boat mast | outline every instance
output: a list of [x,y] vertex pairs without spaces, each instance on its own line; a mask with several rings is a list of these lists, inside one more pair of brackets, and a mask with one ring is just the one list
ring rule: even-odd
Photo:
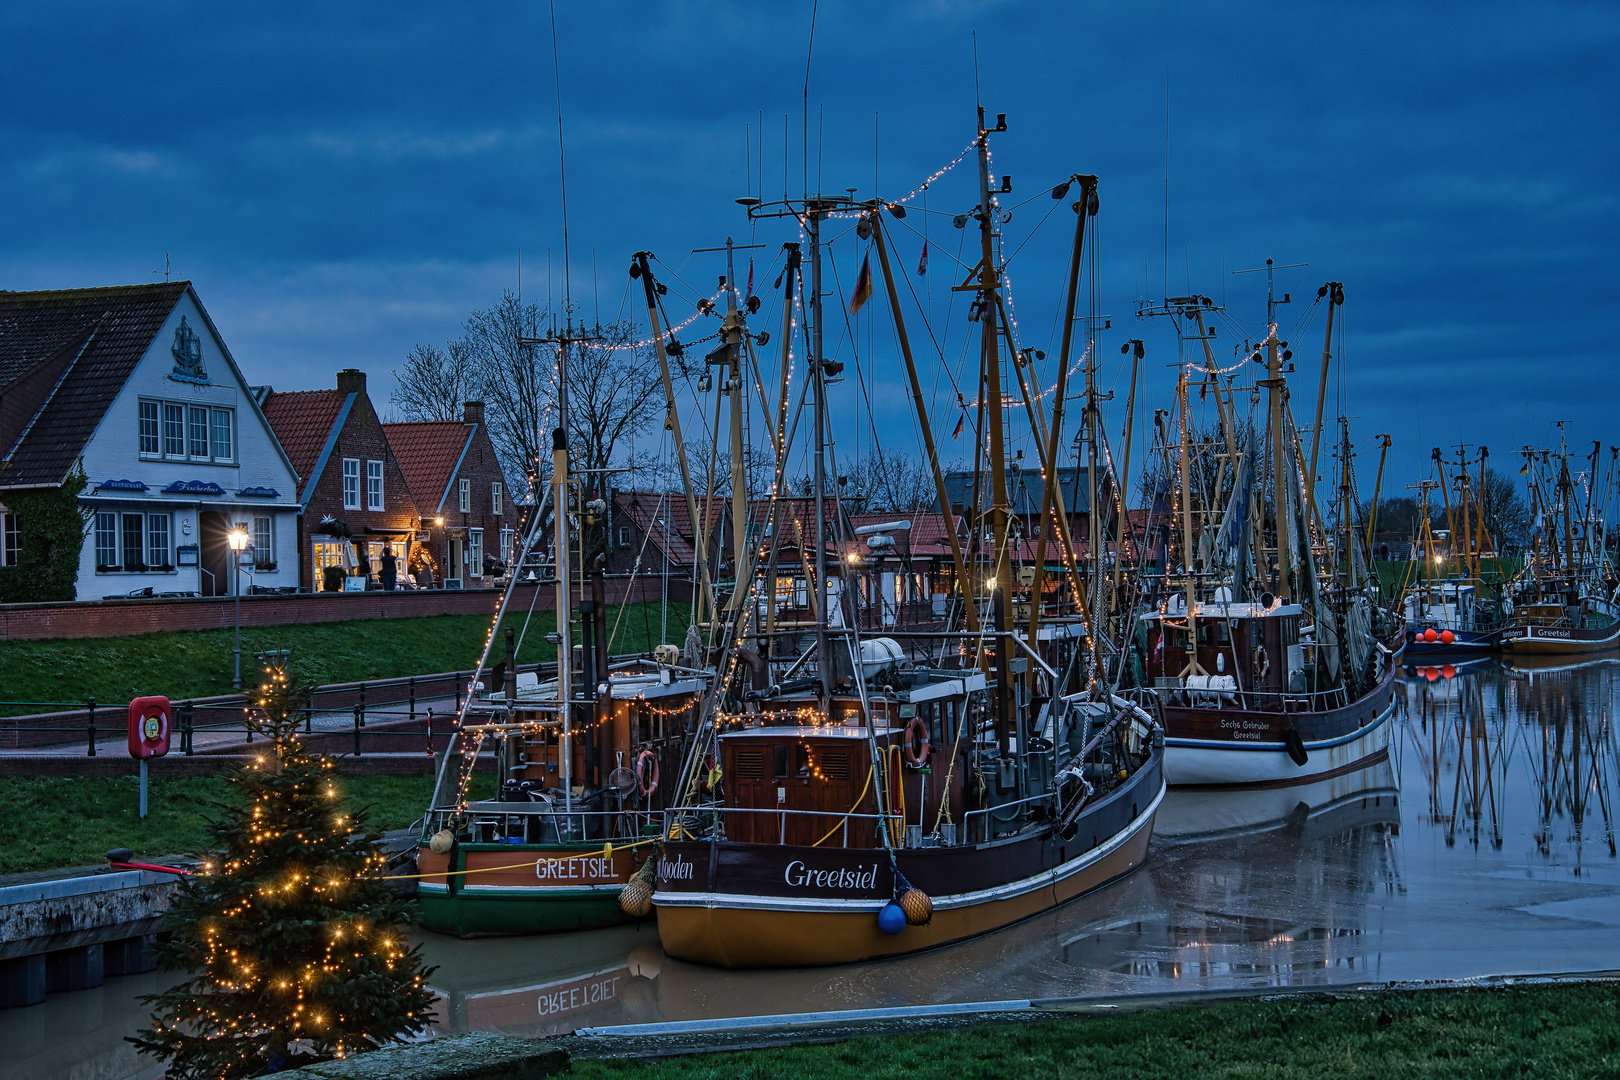
[[1282,368],[1283,360],[1276,331],[1275,313],[1278,303],[1274,294],[1274,260],[1267,258],[1267,337],[1264,343],[1266,348],[1267,378],[1260,383],[1269,389],[1269,407],[1273,457],[1273,480],[1277,567],[1275,579],[1277,596],[1282,596],[1286,592],[1291,599],[1298,599],[1294,592],[1298,584],[1290,580],[1289,566],[1292,561],[1292,522],[1288,520],[1289,458],[1284,421],[1287,390]]
[[825,490],[826,418],[825,384],[823,365],[823,338],[820,221],[824,210],[822,200],[806,200],[804,220],[809,239],[811,300],[810,309],[810,372],[814,397],[813,409],[815,454],[813,470],[814,502],[815,575],[817,597],[816,640],[821,693],[824,707],[830,709],[832,692],[831,661],[827,630],[829,620],[824,501]]

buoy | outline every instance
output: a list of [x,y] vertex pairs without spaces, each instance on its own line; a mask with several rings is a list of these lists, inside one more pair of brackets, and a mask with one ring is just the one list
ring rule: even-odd
[[1431,643],[1436,641],[1439,637],[1438,632],[1433,628],[1428,628],[1423,633],[1424,640]]
[[649,856],[621,891],[619,899],[621,909],[633,918],[642,918],[650,912],[657,873],[656,856]]
[[1440,677],[1440,673],[1436,668],[1428,667],[1423,669],[1424,677],[1431,682],[1435,681]]
[[1453,643],[1456,639],[1454,633],[1449,629],[1441,632],[1439,636],[1442,643],[1449,645]]
[[1452,665],[1448,664],[1441,667],[1440,672],[1443,677],[1447,679],[1453,678],[1457,673],[1456,668]]
[[1409,644],[1416,640],[1417,635],[1415,631],[1408,631],[1406,635],[1406,639]]
[[921,926],[930,924],[933,910],[931,899],[919,889],[912,887],[903,892],[896,901],[904,913],[906,922],[911,925]]
[[454,833],[448,829],[437,831],[431,838],[429,844],[430,851],[435,854],[447,854],[451,849],[454,839]]
[[907,924],[907,919],[904,911],[897,903],[891,902],[882,908],[878,914],[878,923],[880,930],[886,934],[892,935],[900,933]]

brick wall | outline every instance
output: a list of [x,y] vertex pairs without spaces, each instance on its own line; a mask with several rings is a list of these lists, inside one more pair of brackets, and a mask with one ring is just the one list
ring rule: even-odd
[[[163,631],[227,629],[233,627],[233,599],[226,597],[160,599],[128,599],[24,605],[0,605],[0,641],[116,637]],[[462,591],[433,590],[334,594],[256,595],[241,597],[242,626],[256,627],[461,614],[492,615],[499,601],[500,589],[474,589]],[[627,578],[607,578],[606,595],[610,603],[622,602],[628,590],[632,602],[656,602],[663,592],[660,578],[642,576],[631,585]],[[556,591],[554,585],[519,585],[513,595],[512,610],[552,610]],[[690,582],[670,581],[670,601],[685,604],[690,596]]]

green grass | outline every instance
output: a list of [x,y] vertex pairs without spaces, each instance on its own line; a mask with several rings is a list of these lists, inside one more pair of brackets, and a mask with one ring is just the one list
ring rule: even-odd
[[787,1076],[829,1080],[975,1080],[979,1078],[1118,1077],[1130,1080],[1248,1078],[1441,1078],[1531,1076],[1542,1078],[1620,1076],[1620,989],[1611,983],[1481,990],[1383,994],[1360,1000],[1251,1001],[1032,1024],[1002,1024],[917,1035],[865,1038],[839,1044],[676,1058],[663,1061],[576,1060],[571,1067],[574,1080],[762,1080]]
[[[129,848],[146,857],[194,853],[210,847],[209,819],[221,816],[220,803],[235,805],[235,792],[225,777],[153,777],[150,782],[148,819],[138,817],[138,783],[135,777],[33,778],[0,776],[0,820],[11,823],[12,841],[0,847],[0,874],[104,863],[107,850]],[[433,780],[430,776],[340,776],[339,785],[351,808],[370,807],[365,816],[368,827],[387,830],[405,828],[418,818],[430,798]]]
[[[232,630],[157,633],[127,637],[7,642],[0,649],[0,715],[15,715],[46,710],[13,702],[82,703],[89,697],[115,708],[138,696],[161,694],[175,701],[231,693]],[[468,669],[476,663],[492,618],[474,615],[380,620],[243,629],[242,642],[245,672],[250,679],[255,675],[252,652],[291,647],[295,671],[313,683],[350,682]],[[609,650],[616,654],[644,652],[659,642],[660,604],[652,603],[627,606]],[[544,662],[556,658],[544,635],[555,627],[552,612],[537,612],[526,634],[523,629],[526,613],[509,614],[504,624],[523,636],[519,662]],[[688,610],[683,602],[669,606],[669,637],[677,645],[684,639]],[[620,609],[614,605],[607,615],[611,631]]]

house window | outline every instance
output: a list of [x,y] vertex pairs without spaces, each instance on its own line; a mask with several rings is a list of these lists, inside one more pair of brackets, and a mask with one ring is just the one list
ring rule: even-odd
[[274,519],[269,515],[253,517],[253,547],[255,558],[255,570],[273,570],[276,565],[274,541]]
[[384,510],[383,489],[383,461],[370,460],[366,462],[367,482],[367,509],[375,511]]
[[191,406],[189,410],[188,432],[189,436],[189,456],[194,459],[208,459],[210,455],[210,410],[203,407]]
[[139,513],[127,513],[122,515],[122,537],[123,553],[122,568],[126,571],[141,571],[147,569],[143,555],[145,543],[144,536],[144,515]]
[[159,410],[159,403],[154,401],[140,401],[138,405],[139,411],[139,453],[143,455],[157,455],[161,453]]
[[461,479],[458,486],[459,506],[460,513],[471,513],[471,504],[470,491],[471,487],[470,480],[466,479]]
[[468,533],[468,562],[470,575],[475,576],[482,575],[484,571],[483,562],[483,528],[469,528]]
[[499,557],[509,565],[517,557],[514,548],[514,530],[504,527],[500,532],[500,550]]
[[185,409],[180,404],[163,403],[163,454],[167,457],[185,457]]
[[147,565],[154,570],[172,567],[170,552],[170,515],[157,513],[146,515],[146,529]]
[[499,517],[502,513],[502,484],[499,482],[493,482],[491,491],[492,514]]
[[316,591],[323,591],[325,586],[324,569],[328,567],[344,567],[343,542],[335,539],[317,539],[312,540],[312,578],[313,586]]
[[20,532],[17,513],[11,512],[0,512],[0,565],[10,566],[17,565],[20,554]]
[[360,463],[358,459],[350,459],[344,458],[342,465],[343,505],[345,509],[359,509],[361,505],[360,501],[359,474]]
[[621,525],[618,530],[618,546],[627,548],[630,544],[630,531],[628,525]]
[[118,560],[118,546],[117,515],[111,512],[97,512],[95,524],[96,552],[96,563],[98,568],[117,569]]
[[212,410],[212,455],[215,460],[230,461],[233,457],[233,418],[231,410],[217,408]]

